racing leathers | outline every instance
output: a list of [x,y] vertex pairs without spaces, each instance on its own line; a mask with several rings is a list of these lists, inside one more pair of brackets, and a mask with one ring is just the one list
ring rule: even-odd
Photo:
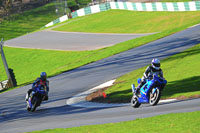
[[[163,78],[163,73],[161,68],[157,69],[153,68],[152,66],[148,66],[145,71],[143,75],[142,80],[136,89],[136,93],[137,95],[140,91],[140,88],[146,83],[146,79],[152,79],[154,74],[155,75],[156,75],[162,78]],[[164,87],[164,86],[165,85],[161,86],[161,89],[165,88]]]
[[42,80],[42,78],[37,78],[33,84],[32,83],[32,88],[28,90],[27,94],[28,94],[26,98],[26,101],[30,95],[31,92],[34,91],[34,90],[38,85],[42,85],[46,87],[46,90],[47,92],[44,100],[48,100],[49,84],[49,82],[46,78],[46,80]]

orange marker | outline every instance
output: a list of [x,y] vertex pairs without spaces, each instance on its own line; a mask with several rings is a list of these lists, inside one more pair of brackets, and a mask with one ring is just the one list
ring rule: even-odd
[[107,96],[105,92],[102,93],[104,98],[108,97]]

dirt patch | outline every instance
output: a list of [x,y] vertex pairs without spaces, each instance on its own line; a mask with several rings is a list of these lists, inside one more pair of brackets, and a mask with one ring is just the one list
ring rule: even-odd
[[117,81],[119,82],[114,82],[113,85],[123,83],[127,81]]
[[[86,98],[87,101],[96,101],[96,99],[100,99],[104,98],[103,94],[105,90],[109,88],[110,87],[106,87],[106,88],[99,89],[99,90],[88,95]],[[101,102],[100,100],[99,102]]]
[[189,97],[185,96],[180,96],[175,99],[179,100],[183,100],[190,99],[200,98],[200,95],[198,94],[190,96]]
[[106,88],[99,89],[99,90],[90,94],[85,98],[87,102],[88,101],[90,102],[105,103],[126,103],[130,102],[130,99],[132,98],[126,97],[128,98],[123,98],[125,97],[121,98],[113,99],[113,98],[111,99],[109,94],[107,95],[106,96],[105,90],[106,90],[110,87],[106,87]]
[[189,98],[185,96],[184,96],[180,96],[175,99],[180,100],[184,100]]

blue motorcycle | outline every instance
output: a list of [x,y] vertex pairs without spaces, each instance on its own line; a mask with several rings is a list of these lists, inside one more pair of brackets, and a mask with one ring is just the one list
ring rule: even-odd
[[[142,103],[148,103],[153,106],[157,104],[159,101],[161,96],[161,92],[165,85],[166,85],[167,81],[165,79],[161,78],[156,75],[152,75],[154,76],[150,79],[146,79],[146,83],[141,87],[139,94],[136,94],[136,91],[135,86],[136,85],[132,84],[132,88],[133,96],[131,100],[131,106],[135,108],[138,108],[141,104]],[[138,80],[138,83],[139,85],[141,81],[140,77]]]
[[27,106],[27,110],[30,111],[34,112],[39,105],[40,107],[41,102],[45,99],[46,93],[47,95],[46,87],[41,85],[38,85],[30,95],[29,99],[28,97]]

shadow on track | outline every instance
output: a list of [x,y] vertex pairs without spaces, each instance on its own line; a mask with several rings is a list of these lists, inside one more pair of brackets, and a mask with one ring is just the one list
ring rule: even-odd
[[3,122],[7,121],[8,122],[20,120],[30,119],[37,118],[47,117],[52,116],[69,115],[78,113],[82,113],[95,111],[102,110],[107,108],[111,108],[113,107],[97,108],[88,108],[78,107],[74,107],[67,105],[60,106],[56,107],[42,107],[45,106],[45,102],[44,104],[37,108],[35,112],[28,112],[26,109],[26,105],[22,104],[16,106],[16,104],[13,108],[9,108],[15,103],[11,104],[8,104],[10,105],[6,108],[1,108],[0,111],[0,123]]
[[[97,63],[90,64],[73,70],[67,72],[67,73],[71,73],[79,71],[82,71],[95,68],[96,69],[97,68],[114,65],[124,65],[128,63],[128,65],[133,65],[135,61],[140,61],[141,59],[141,64],[147,65],[147,63],[142,61],[150,60],[155,57],[162,59],[175,54],[179,53],[181,50],[181,48],[187,48],[195,45],[200,43],[200,37],[198,36],[194,36],[191,38],[186,38],[188,37],[182,38],[178,38],[170,39],[170,41],[165,38],[164,37],[164,41],[158,41],[157,43],[153,42],[147,44],[130,50],[126,51],[124,55],[124,52],[118,54],[99,61],[97,61]],[[159,50],[158,48],[159,46]],[[114,60],[113,58],[114,56]]]

